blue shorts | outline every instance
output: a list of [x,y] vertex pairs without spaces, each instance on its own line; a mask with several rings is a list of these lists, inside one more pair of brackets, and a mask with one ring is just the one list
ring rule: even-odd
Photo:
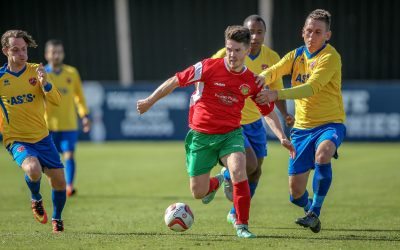
[[252,147],[257,157],[258,158],[262,158],[267,156],[267,138],[266,131],[261,119],[249,124],[242,125],[243,130],[242,132],[244,139],[244,144],[245,148],[247,148]]
[[78,132],[77,130],[74,130],[70,131],[50,131],[50,133],[53,139],[55,145],[59,153],[62,153],[70,151],[74,152],[75,151],[75,147],[78,139]]
[[[288,175],[295,175],[304,173],[311,169],[314,169],[315,159],[315,154],[317,149],[319,145],[322,141],[329,140],[333,142],[336,146],[336,151],[338,149],[342,142],[345,136],[346,132],[346,128],[344,124],[338,123],[331,123],[328,124],[309,129],[299,129],[293,128],[291,131],[291,141],[294,146],[296,150],[296,157],[289,160]],[[338,158],[337,151],[334,156],[334,158]]]
[[53,168],[62,168],[64,167],[62,163],[58,152],[56,148],[50,135],[40,141],[35,143],[31,143],[21,142],[15,141],[11,146],[7,146],[7,150],[12,156],[15,162],[21,167],[24,160],[28,157],[37,157],[42,167]]

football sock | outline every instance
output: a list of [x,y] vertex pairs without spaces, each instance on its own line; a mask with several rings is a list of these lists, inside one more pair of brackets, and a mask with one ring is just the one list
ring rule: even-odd
[[308,211],[310,209],[311,205],[311,200],[308,199],[309,194],[307,190],[305,190],[304,194],[299,198],[298,199],[294,199],[294,198],[291,194],[290,197],[290,201],[294,204],[300,207],[303,207],[305,211]]
[[228,181],[231,180],[230,174],[228,169],[227,167],[223,174],[226,181],[227,179]]
[[251,197],[253,197],[255,193],[256,187],[257,189],[258,182],[249,182],[249,186],[250,192]]
[[237,224],[248,224],[249,215],[250,209],[250,204],[251,200],[250,191],[249,187],[248,180],[244,180],[244,181],[237,183],[233,183],[233,201],[237,216]]
[[61,216],[64,206],[66,202],[66,192],[65,190],[59,191],[57,191],[53,189],[52,192],[53,211],[52,219],[54,219],[61,220]]
[[218,178],[214,177],[211,177],[210,180],[209,189],[207,194],[208,194],[219,188],[219,182]]
[[72,185],[74,180],[75,174],[75,162],[74,158],[70,158],[70,159],[65,160],[65,176],[67,184],[68,185]]
[[25,174],[25,180],[31,192],[31,199],[34,200],[38,201],[42,199],[42,197],[40,193],[39,194],[40,188],[41,177],[37,182],[34,182],[30,179],[28,175]]
[[[250,183],[249,181],[249,186],[251,198],[254,196],[256,188],[257,188],[258,182],[252,182]],[[233,205],[230,211],[231,214],[236,214],[236,211],[234,206]]]
[[313,191],[314,193],[312,207],[311,205],[310,211],[314,212],[318,217],[320,215],[320,211],[331,184],[332,180],[332,172],[331,163],[325,164],[320,164],[316,163],[315,166],[315,171],[313,179]]

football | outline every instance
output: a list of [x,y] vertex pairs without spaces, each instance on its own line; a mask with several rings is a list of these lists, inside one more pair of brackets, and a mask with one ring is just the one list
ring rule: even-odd
[[165,223],[169,229],[170,229],[177,232],[181,232],[185,231],[191,227],[194,221],[194,217],[192,212],[189,206],[184,203],[176,203],[172,204],[166,209],[164,217]]

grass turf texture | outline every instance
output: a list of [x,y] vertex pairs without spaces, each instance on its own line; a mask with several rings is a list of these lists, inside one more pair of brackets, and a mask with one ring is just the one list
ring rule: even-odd
[[[63,214],[66,231],[60,235],[52,235],[51,224],[42,225],[34,220],[30,208],[29,192],[24,180],[22,170],[18,169],[5,150],[0,150],[0,248],[7,249],[202,249],[306,249],[400,249],[400,173],[399,168],[400,144],[366,143],[345,143],[340,149],[340,159],[333,161],[333,182],[321,214],[322,229],[319,235],[293,224],[295,219],[303,215],[302,210],[289,203],[287,183],[287,152],[276,143],[269,143],[269,157],[264,161],[262,178],[252,202],[250,228],[259,238],[249,240],[237,238],[231,225],[227,224],[226,217],[230,205],[220,190],[212,203],[205,205],[191,197],[185,166],[184,145],[180,142],[129,142],[97,145],[83,143],[78,146],[77,159],[77,196],[69,199]],[[195,217],[194,226],[184,233],[175,233],[164,226],[163,217],[165,209],[173,202],[186,202],[191,208]],[[48,215],[52,213],[50,190],[47,181],[43,177],[41,190]],[[219,166],[213,169],[213,174],[220,170]]]

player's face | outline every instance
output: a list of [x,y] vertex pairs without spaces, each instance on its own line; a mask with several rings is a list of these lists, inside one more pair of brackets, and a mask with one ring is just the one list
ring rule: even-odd
[[23,66],[24,66],[28,59],[27,46],[27,44],[23,38],[18,38],[10,37],[8,41],[9,46],[2,49],[4,54],[7,56],[9,64],[13,64],[18,67]]
[[262,22],[258,21],[251,20],[246,23],[245,26],[246,27],[250,30],[251,36],[251,42],[250,44],[251,54],[258,54],[258,53],[261,49],[262,44],[264,43],[265,33],[265,28]]
[[331,35],[331,31],[328,31],[326,25],[323,21],[311,19],[307,19],[307,20],[304,27],[303,26],[303,31],[302,35],[306,46],[309,52],[313,53],[318,50],[330,39]]
[[242,43],[239,43],[233,40],[226,40],[225,46],[226,48],[226,57],[229,68],[233,71],[239,72],[243,69],[244,63],[246,57],[249,53],[250,49],[251,48],[246,46]]
[[45,59],[51,64],[55,66],[60,66],[63,62],[65,56],[63,46],[61,45],[57,45],[55,46],[51,45],[46,48]]

